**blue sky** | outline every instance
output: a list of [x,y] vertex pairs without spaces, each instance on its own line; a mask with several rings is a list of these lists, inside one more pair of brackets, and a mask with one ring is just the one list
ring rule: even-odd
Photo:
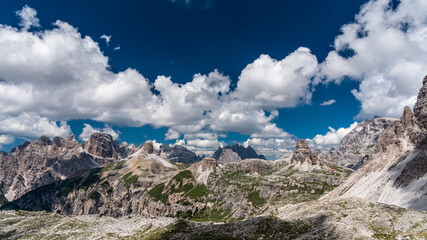
[[[276,1],[246,0],[227,1],[213,0],[171,1],[167,0],[135,1],[7,1],[0,1],[0,52],[4,59],[0,68],[0,91],[12,95],[0,97],[0,145],[6,152],[26,139],[30,140],[41,134],[64,136],[72,132],[80,139],[84,141],[83,127],[87,134],[97,130],[110,132],[121,141],[126,141],[138,145],[149,139],[168,144],[179,143],[206,155],[219,146],[236,142],[249,144],[272,159],[293,148],[296,138],[308,138],[313,147],[326,148],[337,145],[342,137],[354,126],[353,122],[376,116],[398,117],[404,105],[412,106],[427,65],[425,44],[427,38],[423,32],[426,28],[425,5],[422,0],[381,1]],[[180,89],[180,84],[194,83]],[[23,51],[10,51],[14,46]]]

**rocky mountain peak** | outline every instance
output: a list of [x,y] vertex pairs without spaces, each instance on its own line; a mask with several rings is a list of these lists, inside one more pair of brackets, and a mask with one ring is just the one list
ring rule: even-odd
[[63,147],[72,148],[79,143],[75,140],[75,136],[74,135],[70,135],[67,139],[60,137],[56,136],[52,138],[52,145],[56,146],[57,147]]
[[334,198],[338,195],[349,197],[354,196],[388,204],[425,210],[427,205],[427,188],[426,190],[427,180],[425,177],[427,173],[427,156],[425,150],[427,147],[426,128],[427,124],[427,77],[423,80],[423,85],[419,92],[417,101],[414,108],[414,115],[409,107],[405,107],[401,119],[395,121],[380,133],[374,149],[370,155],[368,161],[342,185],[335,190],[328,196]]
[[45,136],[41,136],[37,142],[41,144],[47,145],[51,145],[52,143],[52,142],[49,137]]
[[75,136],[76,135],[72,134],[66,139],[69,141],[76,141]]
[[193,163],[197,162],[201,160],[201,157],[200,157],[193,152],[189,150],[185,147],[180,145],[175,145],[172,147],[168,145],[164,144],[160,146],[159,155],[169,160],[174,162],[187,163]]
[[297,162],[303,162],[308,161],[312,163],[318,163],[319,161],[318,155],[311,151],[311,150],[306,141],[302,139],[299,139],[297,142],[296,147],[291,160],[292,163]]
[[404,111],[401,117],[401,122],[404,127],[414,126],[414,116],[411,109],[407,106],[405,106]]
[[414,108],[414,114],[417,120],[423,128],[427,129],[427,75],[423,80],[423,85],[420,90]]
[[298,139],[296,146],[295,151],[311,151],[306,141],[302,139]]
[[117,142],[113,140],[111,135],[104,133],[94,133],[86,143],[80,144],[76,141],[74,135],[64,138],[56,136],[51,139],[46,136],[42,136],[37,140],[33,142],[26,142],[15,148],[8,154],[1,154],[0,169],[0,183],[3,187],[0,188],[0,200],[4,195],[7,200],[13,200],[21,196],[31,190],[62,179],[67,178],[74,177],[94,168],[98,168],[102,164],[126,157],[135,151],[134,145],[119,147]]
[[145,142],[143,146],[143,151],[144,151],[150,154],[154,152],[154,146],[152,141],[150,140],[149,140]]
[[94,156],[100,157],[103,158],[113,158],[117,159],[117,154],[116,150],[118,147],[118,142],[114,141],[111,135],[106,133],[96,132],[90,136],[90,137],[88,141],[84,144],[84,148],[86,152]]
[[212,158],[216,159],[217,161],[224,162],[237,162],[245,159],[254,158],[260,159],[264,159],[266,158],[262,155],[258,155],[254,149],[252,147],[248,146],[247,147],[237,144],[235,144],[231,146],[220,147],[212,156]]

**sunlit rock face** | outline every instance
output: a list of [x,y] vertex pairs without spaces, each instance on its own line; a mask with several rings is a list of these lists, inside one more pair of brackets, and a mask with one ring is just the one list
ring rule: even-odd
[[420,90],[413,114],[409,107],[405,107],[401,119],[396,121],[381,133],[373,150],[371,158],[354,174],[343,184],[333,191],[326,197],[333,198],[338,196],[349,197],[358,197],[383,203],[391,204],[403,207],[427,210],[427,174],[427,132],[425,126],[427,113],[427,81],[424,77],[423,86]]
[[336,164],[356,170],[362,166],[364,162],[368,161],[372,154],[375,146],[381,133],[399,119],[380,117],[376,117],[372,120],[368,119],[361,122],[348,134],[343,138],[338,149],[332,149],[326,154],[322,154],[332,162]]
[[111,135],[104,133],[94,133],[86,143],[78,143],[73,134],[67,138],[56,137],[50,138],[43,136],[33,142],[26,142],[14,149],[9,154],[5,153],[1,153],[0,170],[0,179],[2,187],[0,190],[0,194],[10,201],[14,200],[31,190],[58,181],[77,176],[93,168],[97,168],[106,163],[115,161],[131,154],[135,149],[134,145],[129,146],[126,144],[118,145],[118,142],[114,141]]

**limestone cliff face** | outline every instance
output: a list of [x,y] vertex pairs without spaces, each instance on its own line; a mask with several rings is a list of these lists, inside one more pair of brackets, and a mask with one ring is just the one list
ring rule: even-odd
[[55,137],[51,139],[45,136],[33,142],[26,142],[14,149],[8,154],[2,154],[0,165],[0,195],[3,195],[10,201],[18,198],[29,191],[53,182],[77,176],[91,169],[100,167],[103,163],[114,161],[133,152],[134,146],[120,145],[119,147],[117,142],[113,141],[110,135],[103,133],[94,133],[86,143],[80,144],[76,141],[74,134],[67,138]]
[[4,156],[0,162],[0,179],[3,184],[2,194],[10,201],[15,199],[21,196],[28,191],[52,182],[79,175],[88,170],[94,168],[99,167],[99,165],[90,155],[86,154],[80,144],[76,141],[73,135],[66,139],[55,137],[51,140],[47,137],[42,136],[40,139],[33,142],[26,142],[14,149],[9,154]]
[[419,124],[422,128],[427,129],[427,76],[425,76],[423,81],[423,85],[420,90],[417,99],[417,101],[414,107],[414,114]]
[[397,205],[403,207],[427,210],[427,167],[427,132],[425,127],[427,112],[427,82],[424,77],[423,86],[419,93],[417,101],[414,108],[414,114],[409,107],[405,107],[401,119],[396,121],[381,133],[375,146],[371,158],[354,174],[341,186],[336,189],[326,197],[330,198],[334,198],[338,196],[349,197],[359,197],[378,202]]
[[348,134],[343,138],[339,147],[337,150],[333,149],[327,153],[323,153],[330,161],[341,166],[347,167],[355,170],[361,167],[365,161],[368,161],[372,154],[380,134],[388,127],[394,124],[394,122],[398,119],[377,117],[371,120],[365,120],[361,122]]
[[143,150],[148,153],[150,154],[154,152],[154,146],[152,141],[146,141],[143,146]]
[[129,146],[125,145],[119,145],[117,141],[113,140],[112,136],[106,133],[96,132],[91,135],[89,139],[84,145],[84,150],[89,154],[98,159],[101,164],[114,161],[118,159],[124,158],[133,153],[134,149],[133,145]]

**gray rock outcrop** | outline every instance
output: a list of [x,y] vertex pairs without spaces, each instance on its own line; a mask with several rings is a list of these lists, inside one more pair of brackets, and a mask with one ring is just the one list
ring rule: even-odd
[[11,150],[10,154],[2,154],[0,162],[0,183],[2,187],[0,190],[0,195],[11,201],[18,198],[29,191],[51,183],[80,175],[89,170],[100,166],[105,163],[114,161],[126,157],[134,151],[134,146],[120,145],[112,139],[111,135],[104,133],[94,133],[86,143],[79,144],[76,140],[74,134],[67,138],[55,137],[51,138],[44,136],[33,142],[25,142],[19,146]]
[[339,196],[346,197],[358,197],[383,203],[396,205],[401,207],[427,210],[427,165],[427,157],[426,153],[427,145],[427,130],[425,129],[427,106],[427,81],[424,77],[423,86],[420,90],[413,114],[409,107],[405,107],[401,119],[396,121],[381,133],[375,146],[372,153],[372,157],[354,174],[343,184],[328,195],[327,198],[335,198]]
[[221,147],[212,155],[212,159],[213,158],[220,162],[237,162],[246,159],[253,158],[260,159],[264,159],[266,158],[262,155],[258,155],[254,149],[250,146],[246,147],[238,144],[234,144],[236,145]]
[[106,133],[96,132],[91,135],[89,139],[84,145],[84,150],[89,154],[96,158],[98,158],[101,164],[119,159],[124,158],[133,153],[134,149],[134,146],[120,145],[119,147],[119,143],[113,139],[111,135]]
[[85,153],[79,143],[72,137],[66,139],[55,137],[52,142],[48,137],[42,136],[40,139],[33,142],[26,142],[16,148],[12,149],[11,153],[3,157],[0,163],[0,179],[3,184],[2,194],[10,201],[20,197],[28,191],[47,184],[70,177],[76,176],[90,169],[99,167],[99,164],[89,155]]
[[152,141],[146,141],[143,146],[143,151],[148,152],[146,153],[150,154],[154,153],[154,146]]
[[425,129],[427,129],[427,75],[423,80],[423,85],[420,90],[418,95],[417,100],[414,106],[414,114],[416,118],[420,125],[421,126]]
[[318,157],[316,153],[312,152],[306,141],[302,139],[299,139],[297,142],[296,147],[291,160],[291,163],[308,161],[311,163],[315,164],[319,162],[319,161]]
[[[362,166],[364,162],[368,161],[372,154],[375,146],[381,133],[399,119],[376,117],[371,120],[365,120],[361,122],[348,134],[343,138],[339,147],[337,150],[332,149],[327,153],[321,154],[330,161],[336,164],[356,170]],[[405,115],[408,125],[412,121],[410,115]]]
[[159,155],[169,160],[174,162],[187,163],[194,163],[199,161],[203,158],[199,156],[194,153],[183,146],[179,145],[174,145],[173,147],[164,144],[160,146]]

